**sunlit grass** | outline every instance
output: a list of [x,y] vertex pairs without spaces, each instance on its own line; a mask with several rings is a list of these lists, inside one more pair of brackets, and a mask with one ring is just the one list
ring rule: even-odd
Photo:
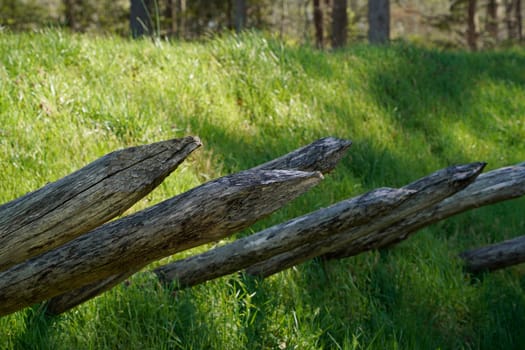
[[[447,165],[486,160],[490,169],[525,161],[525,52],[519,50],[480,53],[440,52],[399,43],[388,47],[357,46],[335,52],[321,52],[305,47],[292,47],[255,33],[217,38],[201,43],[130,41],[121,38],[74,35],[53,31],[38,33],[0,33],[0,202],[6,202],[61,177],[118,148],[197,134],[205,145],[189,157],[163,184],[127,212],[140,210],[217,177],[255,166],[329,134],[354,141],[346,159],[317,188],[240,234],[245,235],[271,225],[380,186],[400,186]],[[524,342],[522,328],[525,313],[524,270],[519,267],[476,278],[465,275],[457,255],[462,250],[524,234],[523,199],[469,212],[429,227],[405,243],[383,252],[371,252],[340,261],[313,261],[260,281],[240,275],[227,276],[197,287],[176,292],[161,285],[147,273],[139,276],[59,317],[46,320],[36,307],[0,319],[0,349],[104,349],[127,348],[154,349],[304,349],[517,348]],[[154,266],[223,244],[230,238],[163,259]]]

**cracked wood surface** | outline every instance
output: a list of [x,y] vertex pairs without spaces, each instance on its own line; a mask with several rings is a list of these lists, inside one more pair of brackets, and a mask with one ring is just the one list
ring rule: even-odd
[[346,232],[333,235],[318,241],[304,245],[255,264],[245,270],[249,274],[265,277],[291,267],[308,260],[340,249],[351,244],[353,241],[373,237],[379,231],[387,228],[423,209],[430,207],[464,188],[474,181],[484,167],[486,163],[473,163],[465,165],[455,166],[440,170],[403,188],[416,191],[416,193],[386,215],[366,224],[355,227]]
[[387,213],[402,203],[417,191],[386,188],[381,188],[369,192],[360,196],[343,201],[331,206],[271,227],[260,232],[240,239],[231,243],[191,257],[158,268],[153,271],[165,282],[175,281],[180,287],[192,286],[231,273],[238,271],[258,262],[307,243],[316,241],[333,234],[344,232],[355,226],[365,224]]
[[118,220],[103,225],[77,238],[54,250],[47,252],[0,273],[0,316],[49,298],[126,271],[138,269],[149,263],[182,250],[188,249],[223,237],[246,227],[269,214],[321,181],[322,173],[282,170],[246,171],[209,182],[154,206]]
[[[274,170],[281,169],[305,171],[319,171],[323,173],[327,173],[333,170],[351,145],[351,141],[332,137],[325,137],[280,157],[251,169],[252,170]],[[56,315],[66,311],[79,304],[94,297],[116,285],[132,275],[140,269],[138,268],[125,271],[104,280],[100,280],[83,286],[75,290],[56,296],[47,302],[47,313]],[[234,232],[225,232],[226,236]]]
[[202,144],[197,137],[186,137],[140,146],[123,149],[107,154],[66,177],[0,206],[0,271],[57,247],[91,230],[109,220],[121,214],[159,185],[190,153]]
[[466,270],[472,273],[478,273],[486,271],[493,271],[518,264],[525,262],[525,236],[521,236],[515,238],[487,246],[462,252],[459,256],[464,260]]
[[431,207],[416,213],[394,225],[376,233],[351,242],[346,246],[341,246],[338,250],[325,255],[331,259],[353,256],[368,250],[385,248],[404,240],[421,228],[462,212],[503,201],[520,197],[525,194],[525,163],[521,163],[514,166],[504,167],[482,174],[468,187]]

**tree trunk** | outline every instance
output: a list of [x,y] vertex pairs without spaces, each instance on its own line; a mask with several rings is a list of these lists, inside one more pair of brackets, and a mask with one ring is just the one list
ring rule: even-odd
[[185,18],[186,10],[186,0],[175,0],[176,22],[176,34],[178,38],[184,38],[186,34],[186,22]]
[[165,13],[164,15],[167,20],[168,24],[168,36],[171,37],[175,36],[177,29],[176,23],[177,13],[175,9],[175,3],[174,5],[175,0],[167,0],[166,3]]
[[385,229],[418,212],[433,205],[468,186],[479,174],[484,167],[485,163],[473,163],[466,165],[452,167],[438,171],[407,186],[403,189],[416,190],[415,194],[411,196],[399,206],[377,219],[369,223],[357,226],[343,233],[338,233],[312,243],[306,244],[251,266],[246,270],[248,274],[261,276],[265,277],[318,256],[339,250],[343,247],[349,246],[353,241],[371,239],[381,230]]
[[523,39],[523,28],[522,22],[523,24],[522,17],[522,5],[521,0],[515,0],[516,5],[515,6],[515,11],[516,31],[517,39],[521,42]]
[[186,4],[185,0],[168,0],[166,8],[166,15],[165,15],[169,22],[169,35],[180,39],[184,37],[185,33],[184,32],[185,23],[184,18],[184,14],[186,10]]
[[64,9],[65,21],[66,26],[72,30],[75,31],[79,29],[78,27],[77,16],[77,11],[76,7],[77,5],[76,0],[63,0]]
[[390,39],[390,5],[389,0],[368,0],[368,20],[369,26],[368,37],[369,43],[374,44],[383,44],[387,43]]
[[477,50],[477,40],[476,17],[476,12],[477,0],[468,0],[467,5],[467,22],[466,39],[468,47],[473,51]]
[[[296,150],[288,154],[251,169],[251,171],[284,169],[302,171],[319,171],[327,173],[334,169],[337,164],[351,145],[350,141],[327,137],[316,141],[311,144]],[[140,269],[131,269],[105,280],[101,280],[84,286],[80,288],[53,298],[48,302],[47,311],[50,314],[59,314],[109,289],[133,274]],[[204,231],[202,235],[207,234]]]
[[154,272],[165,282],[175,281],[180,286],[191,286],[225,275],[238,271],[258,262],[262,261],[305,244],[314,242],[334,234],[345,232],[356,226],[363,225],[375,220],[381,220],[381,216],[392,211],[417,191],[384,188],[375,190],[352,199],[346,200],[334,205],[272,227],[253,235],[238,240],[232,243],[183,260],[157,268]]
[[314,18],[315,36],[316,46],[319,50],[324,48],[324,40],[323,17],[323,12],[321,6],[321,0],[314,0],[313,3],[313,14]]
[[348,23],[347,4],[347,0],[333,0],[332,15],[332,48],[340,48],[345,46],[347,39]]
[[127,271],[139,269],[149,263],[177,252],[216,240],[245,228],[274,211],[321,181],[322,175],[318,172],[304,172],[285,170],[260,170],[244,172],[214,180],[173,198],[134,214],[106,224],[52,251],[43,254],[0,273],[0,316],[30,305],[83,286]]
[[234,2],[234,26],[237,33],[239,33],[245,28],[246,24],[246,19],[247,15],[246,8],[246,1],[244,0],[233,0]]
[[73,173],[36,191],[27,194],[17,199],[0,206],[0,271],[57,247],[89,231],[122,213],[160,184],[190,153],[201,145],[200,139],[193,137],[186,137],[137,147],[133,147],[110,153]]
[[151,0],[130,0],[130,27],[131,33],[133,38],[137,38],[146,35],[153,35],[153,25],[149,10],[149,5]]
[[516,26],[515,19],[517,17],[512,15],[515,14],[514,8],[515,10],[515,0],[505,0],[505,20],[507,31],[507,39],[510,40],[515,40],[517,37]]
[[494,42],[495,44],[498,40],[498,29],[497,6],[497,1],[495,0],[488,0],[487,4],[486,13],[487,11],[486,20],[486,29],[488,33]]
[[501,168],[480,175],[475,182],[460,192],[427,209],[405,219],[394,225],[372,235],[366,239],[357,240],[346,246],[342,247],[326,256],[331,259],[353,256],[365,251],[389,247],[406,239],[411,234],[424,227],[454,215],[468,210],[519,197],[525,195],[525,163],[514,166]]
[[460,254],[460,256],[465,262],[467,271],[474,273],[478,273],[486,271],[492,271],[525,262],[525,236],[521,236],[516,238],[495,244],[480,248],[467,251]]

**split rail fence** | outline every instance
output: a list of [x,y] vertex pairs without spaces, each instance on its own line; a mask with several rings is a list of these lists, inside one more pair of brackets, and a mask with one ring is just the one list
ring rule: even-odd
[[[0,317],[43,301],[47,314],[60,314],[106,291],[155,261],[178,252],[218,240],[248,227],[321,182],[324,175],[333,170],[351,145],[351,141],[327,137],[257,167],[211,181],[139,212],[111,221],[153,190],[190,154],[202,145],[200,139],[191,136],[111,152],[66,177],[0,206]],[[177,288],[189,287],[222,276],[240,271],[250,275],[265,277],[313,258],[339,259],[390,246],[406,239],[423,227],[467,210],[522,196],[525,192],[525,162],[483,173],[484,163],[476,162],[442,169],[400,188],[379,188],[277,225],[200,254],[153,269],[161,281],[174,284]],[[465,252],[459,254],[469,272],[489,271],[525,262],[525,236]]]

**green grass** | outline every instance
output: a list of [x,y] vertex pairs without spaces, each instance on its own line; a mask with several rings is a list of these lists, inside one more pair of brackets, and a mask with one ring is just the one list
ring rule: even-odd
[[[320,52],[309,48],[288,46],[256,34],[212,39],[202,43],[131,41],[119,38],[72,35],[55,31],[15,34],[0,31],[0,204],[61,177],[116,148],[197,134],[205,144],[157,189],[129,211],[138,210],[189,189],[208,180],[260,164],[326,135],[350,139],[354,142],[349,154],[320,186],[239,235],[243,235],[380,186],[401,186],[440,168],[456,163],[487,161],[489,170],[525,160],[525,53],[523,49],[477,53],[443,52],[398,43],[388,47],[357,46],[335,52]],[[457,254],[463,250],[525,234],[525,200],[520,199],[475,210],[426,228],[411,239],[388,250],[331,262],[312,261],[261,281],[238,275],[229,276],[189,289],[175,292],[161,286],[150,275],[141,275],[59,317],[46,320],[36,306],[0,319],[0,349],[211,349],[505,349],[520,348],[525,342],[525,270],[519,266],[476,278],[464,274]],[[207,249],[210,245],[166,259],[174,259]]]

